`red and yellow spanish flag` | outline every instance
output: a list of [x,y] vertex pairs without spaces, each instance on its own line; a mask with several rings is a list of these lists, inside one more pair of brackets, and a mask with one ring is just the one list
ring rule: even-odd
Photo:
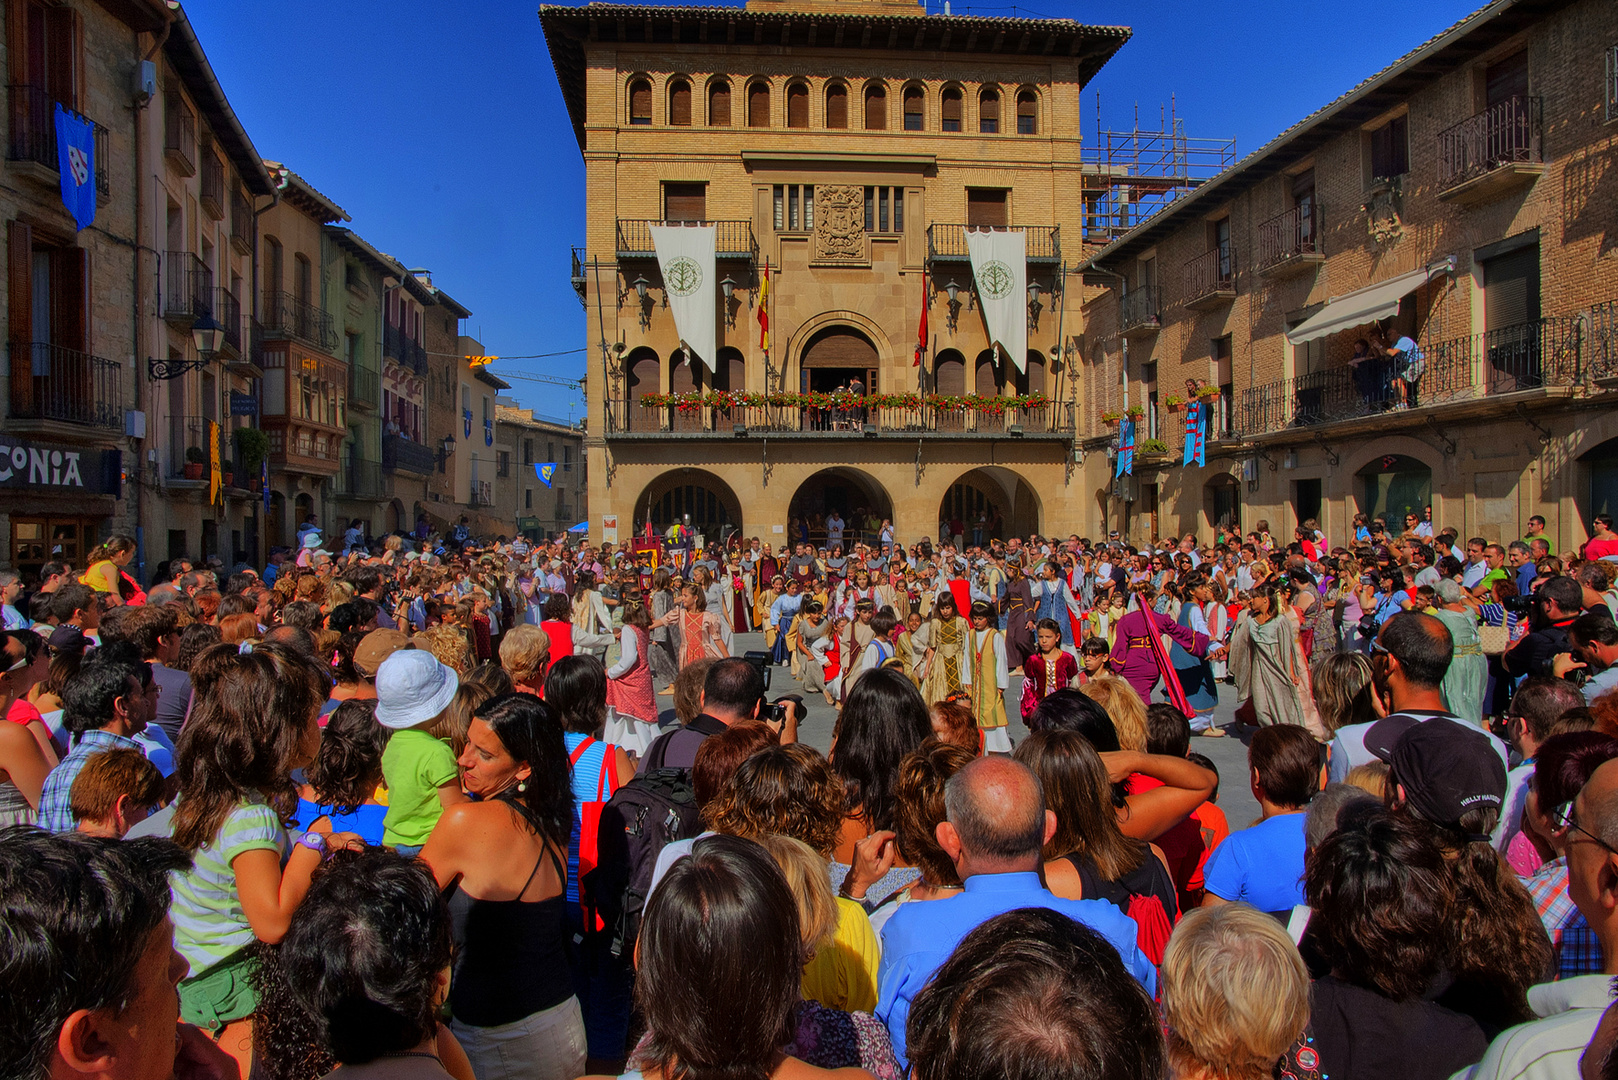
[[769,318],[768,311],[770,272],[769,265],[766,261],[758,296],[757,320],[760,327],[760,333],[759,346],[767,353],[769,349]]
[[923,355],[927,347],[929,303],[928,280],[927,273],[924,269],[922,277],[923,301],[919,326],[917,344],[915,349],[913,366],[920,366]]

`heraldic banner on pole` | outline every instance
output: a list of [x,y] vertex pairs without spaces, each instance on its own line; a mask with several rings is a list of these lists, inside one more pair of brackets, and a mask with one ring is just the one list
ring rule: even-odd
[[1028,303],[1026,295],[1026,234],[1022,231],[969,230],[965,234],[979,301],[990,340],[1012,359],[1018,371],[1026,371],[1027,350]]
[[649,226],[663,281],[668,303],[674,318],[676,328],[688,353],[697,356],[712,372],[716,370],[717,305],[716,286],[715,229],[711,226],[655,226]]

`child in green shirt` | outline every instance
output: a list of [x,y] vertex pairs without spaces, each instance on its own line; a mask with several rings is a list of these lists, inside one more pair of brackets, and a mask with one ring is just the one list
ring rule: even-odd
[[384,824],[384,843],[412,855],[427,841],[444,808],[467,799],[460,786],[457,764],[451,747],[428,731],[451,703],[458,685],[457,673],[425,650],[401,649],[387,658],[377,670],[377,721],[394,731],[382,756],[382,772],[390,797]]

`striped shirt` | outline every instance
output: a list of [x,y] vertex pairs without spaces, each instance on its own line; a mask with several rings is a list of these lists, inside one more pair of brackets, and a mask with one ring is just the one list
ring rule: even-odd
[[172,904],[170,914],[174,927],[174,946],[189,962],[191,978],[227,959],[255,939],[242,907],[232,863],[242,853],[253,850],[274,850],[283,860],[290,850],[288,838],[274,810],[256,795],[243,800],[226,818],[216,838],[195,853],[192,869],[170,873]]

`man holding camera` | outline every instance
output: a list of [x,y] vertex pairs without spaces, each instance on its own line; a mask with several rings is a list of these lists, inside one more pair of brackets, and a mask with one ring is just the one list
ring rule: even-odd
[[1569,650],[1553,657],[1553,673],[1560,678],[1567,678],[1580,684],[1586,703],[1593,703],[1596,698],[1618,687],[1618,626],[1599,610],[1592,610],[1574,619],[1568,629]]
[[[1531,598],[1531,632],[1501,657],[1505,671],[1513,676],[1554,674],[1556,656],[1572,652],[1568,630],[1581,615],[1583,602],[1583,588],[1575,578],[1563,575],[1548,579]],[[1601,617],[1599,609],[1594,615]],[[1608,612],[1607,621],[1612,621]]]

